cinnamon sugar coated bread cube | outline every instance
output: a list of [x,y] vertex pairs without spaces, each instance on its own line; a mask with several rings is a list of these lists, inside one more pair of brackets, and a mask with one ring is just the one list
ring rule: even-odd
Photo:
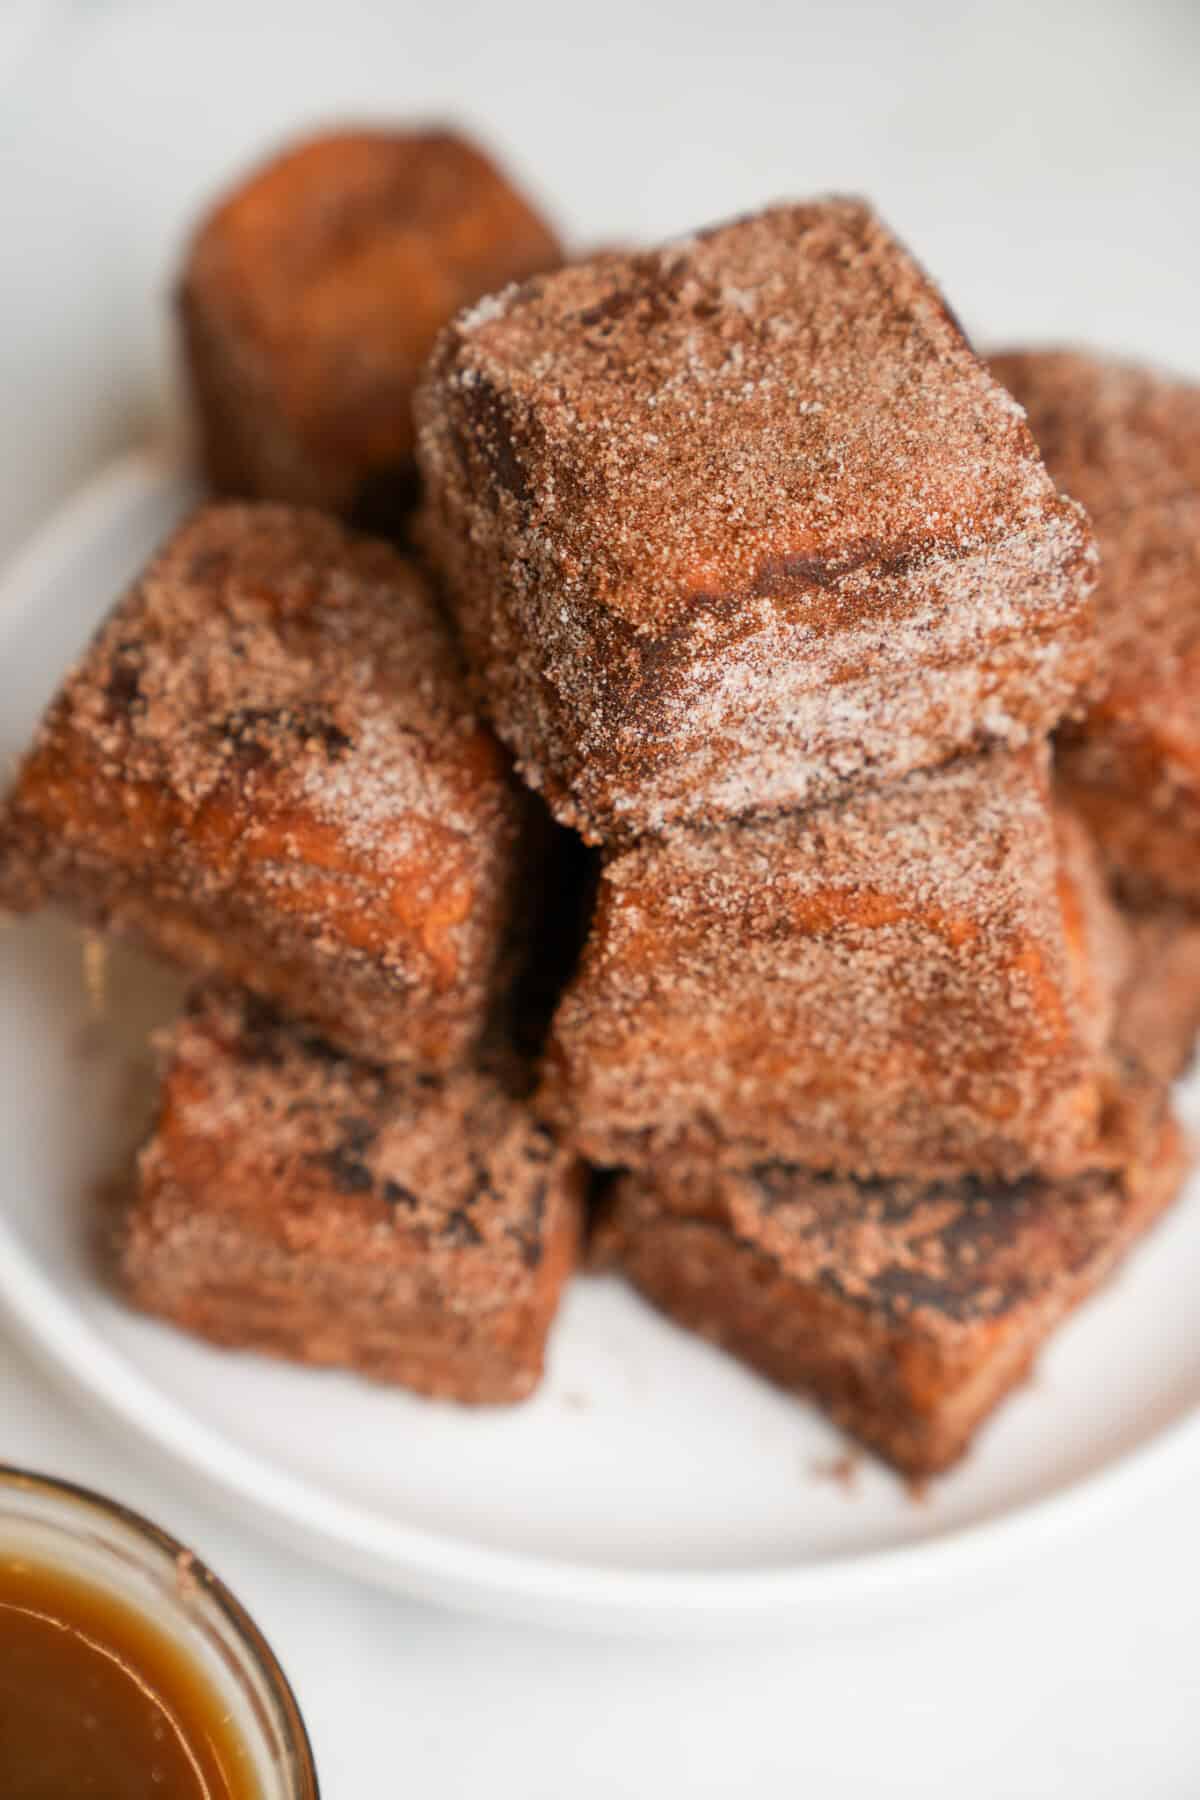
[[610,859],[578,971],[558,1007],[544,1070],[540,1104],[590,1159],[605,1165],[642,1165],[680,1154],[744,1166],[767,1157],[857,1174],[944,1176],[965,1173],[1073,1172],[1091,1151],[1109,1090],[1105,1061],[1115,987],[1124,973],[1125,940],[1082,832],[1051,807],[1045,746],[1017,752],[992,751],[811,812],[647,842]]
[[974,1176],[928,1187],[912,1182],[856,1182],[771,1162],[741,1173],[672,1170],[621,1177],[598,1236],[596,1260],[620,1268],[664,1313],[738,1356],[778,1384],[816,1399],[840,1425],[911,1477],[941,1472],[964,1454],[981,1423],[1027,1373],[1036,1354],[1063,1318],[1099,1286],[1175,1197],[1187,1165],[1180,1135],[1152,1085],[1130,1109],[1138,1131],[1115,1155],[1116,1168],[1054,1182],[1028,1177],[1010,1185]]
[[208,474],[222,492],[347,510],[362,503],[399,513],[412,488],[412,388],[436,334],[458,309],[494,289],[559,263],[562,253],[551,230],[482,151],[453,132],[358,130],[325,134],[288,149],[244,180],[209,214],[191,243],[181,284],[180,303],[186,355]]
[[1128,915],[1130,946],[1129,968],[1119,1003],[1123,1039],[1143,1065],[1163,1081],[1170,1081],[1182,1074],[1192,1060],[1200,1030],[1200,921],[1185,908],[1166,906]]
[[514,918],[536,873],[522,859],[525,805],[497,742],[475,721],[448,633],[421,574],[386,545],[352,535],[327,516],[273,505],[227,504],[205,508],[184,524],[109,617],[51,705],[0,817],[0,896],[17,909],[52,900],[191,969],[244,983],[350,1050],[379,1061],[445,1066],[466,1057],[484,1028],[503,969]]
[[347,1059],[242,996],[209,990],[166,1037],[167,1060],[159,1120],[139,1159],[136,1192],[121,1224],[118,1273],[135,1304],[221,1345],[269,1352],[309,1363],[339,1365],[437,1397],[475,1403],[509,1403],[527,1397],[541,1377],[547,1334],[578,1246],[583,1170],[493,1080],[472,1070],[441,1076],[394,1074]]
[[1025,408],[1052,475],[1089,510],[1103,555],[1095,610],[1101,647],[1099,694],[1080,724],[1063,733],[1059,761],[1061,783],[1092,828],[1116,882],[1142,903],[1165,897],[1200,907],[1200,385],[1171,380],[1146,369],[1083,351],[1008,353],[994,358],[992,368]]
[[817,802],[861,780],[881,783],[993,741],[1015,746],[1042,735],[1072,704],[1091,663],[1092,541],[1080,509],[1055,493],[1019,410],[976,358],[932,283],[864,203],[839,199],[776,208],[645,255],[605,257],[530,281],[464,313],[443,334],[417,398],[418,453],[427,493],[421,531],[447,586],[485,704],[525,775],[562,819],[599,841]]

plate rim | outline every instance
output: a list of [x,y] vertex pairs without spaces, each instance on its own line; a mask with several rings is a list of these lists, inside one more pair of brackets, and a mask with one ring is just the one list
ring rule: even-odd
[[309,1478],[285,1472],[230,1439],[168,1395],[65,1301],[0,1213],[0,1309],[30,1354],[78,1399],[99,1401],[107,1417],[176,1467],[198,1475],[226,1512],[284,1532],[289,1543],[319,1561],[415,1597],[528,1621],[681,1636],[697,1628],[782,1624],[873,1606],[973,1573],[984,1573],[1009,1557],[1051,1547],[1067,1530],[1095,1527],[1120,1506],[1128,1507],[1163,1481],[1183,1456],[1200,1458],[1200,1409],[1193,1408],[1127,1451],[1041,1497],[910,1543],[798,1562],[774,1562],[748,1568],[643,1568],[502,1549],[385,1517],[371,1508],[324,1492]]
[[[1160,1484],[1183,1457],[1200,1461],[1200,1403],[1195,1404],[1140,1442],[1042,1496],[911,1542],[817,1558],[733,1568],[674,1567],[656,1569],[510,1550],[391,1519],[371,1508],[324,1492],[308,1477],[290,1474],[226,1437],[164,1392],[63,1297],[0,1210],[0,1311],[32,1357],[79,1400],[99,1401],[107,1418],[171,1465],[197,1476],[223,1511],[284,1534],[294,1549],[361,1578],[440,1604],[543,1623],[676,1636],[706,1628],[783,1625],[890,1600],[1051,1545],[1068,1529],[1089,1528]],[[6,630],[31,590],[68,561],[75,541],[123,488],[146,489],[181,472],[173,456],[151,446],[115,457],[58,506],[0,571],[0,632]]]

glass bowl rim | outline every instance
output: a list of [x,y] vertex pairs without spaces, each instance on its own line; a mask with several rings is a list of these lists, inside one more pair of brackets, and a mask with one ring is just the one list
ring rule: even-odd
[[114,1524],[145,1543],[164,1560],[177,1564],[185,1557],[189,1580],[195,1581],[222,1616],[265,1685],[292,1765],[291,1770],[296,1786],[296,1800],[320,1800],[320,1790],[308,1730],[291,1685],[273,1649],[247,1610],[223,1581],[190,1548],[140,1512],[85,1485],[47,1473],[0,1461],[0,1491],[25,1492],[65,1502],[80,1512]]

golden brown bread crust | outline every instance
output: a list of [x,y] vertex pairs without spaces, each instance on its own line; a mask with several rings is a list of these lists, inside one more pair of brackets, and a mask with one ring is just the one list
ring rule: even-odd
[[210,988],[194,995],[189,1012],[163,1037],[165,1071],[159,1119],[139,1159],[136,1192],[121,1221],[118,1264],[122,1288],[137,1305],[219,1344],[265,1351],[310,1363],[343,1365],[439,1398],[502,1404],[527,1397],[541,1376],[546,1337],[577,1249],[584,1171],[492,1078],[468,1070],[441,1077],[394,1074],[341,1056],[244,995]]
[[1010,352],[993,358],[992,368],[1025,408],[1051,473],[1090,513],[1103,557],[1095,607],[1101,645],[1100,690],[1082,721],[1062,733],[1058,773],[1064,793],[1087,821],[1119,886],[1142,905],[1164,897],[1200,907],[1200,385],[1176,381],[1128,363],[1080,351]]
[[468,141],[447,130],[402,132],[359,130],[326,134],[288,148],[238,184],[202,222],[188,251],[178,300],[206,470],[220,492],[349,511],[366,486],[394,476],[402,493],[409,487],[413,445],[412,388],[438,331],[464,304],[562,260],[554,234],[486,156]]
[[649,254],[603,257],[529,282],[462,315],[444,332],[417,397],[418,450],[427,492],[421,530],[444,577],[486,705],[523,771],[562,819],[597,841],[815,802],[863,780],[882,782],[988,742],[1023,743],[1043,734],[1072,703],[1091,662],[1092,544],[1081,510],[1054,492],[1020,413],[978,362],[930,281],[865,204],[835,200],[776,208]]
[[971,1178],[948,1184],[857,1183],[772,1163],[744,1173],[673,1169],[621,1177],[597,1235],[595,1260],[621,1269],[663,1312],[745,1360],[773,1381],[816,1399],[838,1423],[910,1477],[923,1478],[947,1468],[964,1453],[981,1423],[1028,1368],[1057,1323],[1096,1289],[1174,1198],[1186,1167],[1181,1138],[1156,1086],[1134,1079],[1118,1170],[1051,1183],[1029,1178],[1011,1186]]
[[109,617],[53,702],[0,817],[0,891],[12,907],[53,900],[192,969],[243,982],[355,1052],[375,1059],[448,1067],[471,1052],[492,1006],[522,887],[538,876],[521,861],[526,808],[497,743],[475,720],[447,629],[420,574],[385,545],[350,534],[321,514],[276,506],[231,504],[206,508],[184,524]]
[[544,1067],[540,1105],[590,1159],[607,1166],[640,1166],[682,1154],[744,1167],[765,1157],[857,1174],[945,1176],[967,1173],[1073,1172],[1093,1156],[1110,1083],[1105,1057],[1115,989],[1124,975],[1125,940],[1079,827],[1054,817],[1044,746],[1023,752],[992,751],[810,813],[650,841],[610,859],[578,972],[560,1002]]

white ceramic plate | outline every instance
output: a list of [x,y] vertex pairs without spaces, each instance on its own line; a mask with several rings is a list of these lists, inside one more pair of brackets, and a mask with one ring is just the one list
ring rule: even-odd
[[[549,1377],[537,1399],[516,1412],[466,1413],[340,1377],[213,1351],[129,1312],[107,1292],[93,1251],[97,1185],[138,1126],[148,1087],[147,1031],[175,1005],[178,982],[123,952],[109,957],[104,1008],[88,993],[80,935],[59,919],[39,919],[0,932],[0,1302],[34,1348],[109,1414],[204,1479],[231,1507],[325,1558],[426,1596],[571,1622],[665,1629],[843,1613],[884,1594],[912,1596],[927,1582],[1066,1528],[1171,1471],[1200,1448],[1200,1344],[1194,1329],[1194,1295],[1200,1285],[1200,1193],[1161,1228],[1115,1287],[1088,1307],[1052,1346],[1033,1384],[1007,1407],[964,1467],[918,1504],[882,1469],[862,1463],[850,1487],[832,1474],[843,1445],[818,1417],[663,1322],[612,1282],[578,1281],[555,1334]],[[187,482],[148,455],[117,463],[61,514],[0,583],[0,756],[17,752],[57,676],[116,592],[191,498]]]

